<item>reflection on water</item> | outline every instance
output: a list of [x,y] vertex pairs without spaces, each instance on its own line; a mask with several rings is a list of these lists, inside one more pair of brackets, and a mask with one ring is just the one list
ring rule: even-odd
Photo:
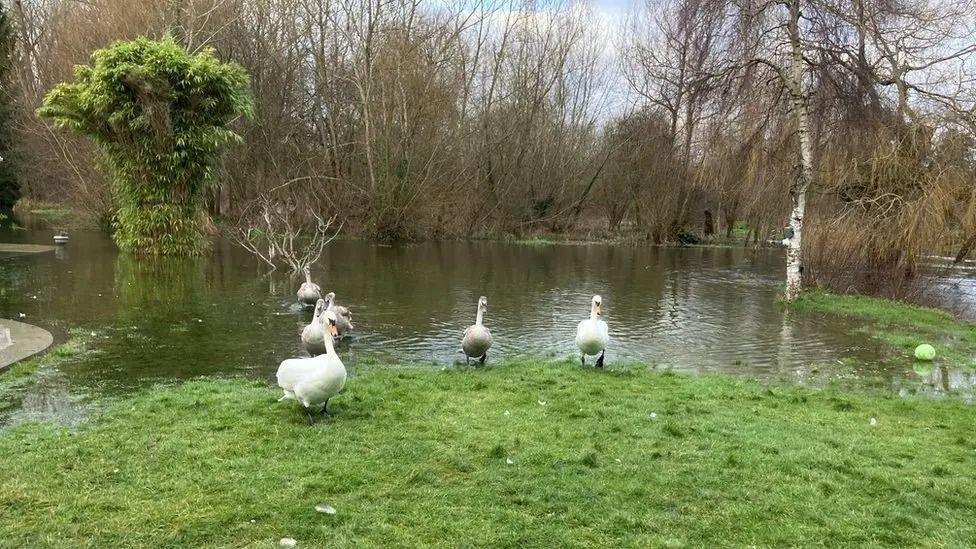
[[913,369],[920,381],[901,388],[900,394],[910,394],[914,393],[941,396],[951,394],[960,395],[971,401],[976,397],[976,370],[952,369],[930,363],[916,362]]
[[952,276],[946,279],[933,280],[922,296],[936,306],[948,310],[958,317],[971,321],[976,321],[976,278],[969,278],[975,274],[971,268],[966,270],[958,269],[952,272]]
[[[587,315],[591,295],[601,293],[612,339],[607,362],[645,362],[655,366],[695,372],[711,371],[774,376],[804,384],[853,383],[899,388],[935,385],[912,370],[910,362],[883,360],[880,345],[856,332],[857,324],[842,318],[788,310],[776,301],[784,262],[780,251],[737,248],[674,248],[602,246],[530,246],[493,243],[435,243],[389,247],[347,240],[330,245],[312,277],[352,309],[357,330],[354,339],[339,346],[345,362],[352,366],[363,357],[380,357],[419,363],[450,364],[457,361],[461,331],[474,321],[477,297],[488,295],[490,307],[485,321],[494,334],[492,361],[519,355],[561,357],[574,355],[575,324]],[[118,255],[110,240],[99,234],[73,233],[71,243],[59,252],[0,259],[0,317],[26,312],[29,320],[61,332],[78,327],[96,332],[95,352],[61,368],[63,385],[101,392],[124,390],[156,381],[210,374],[243,374],[270,378],[281,359],[303,354],[298,335],[312,314],[296,307],[294,293],[300,282],[279,272],[268,276],[254,259],[226,241],[217,243],[213,257],[189,260],[136,258]],[[49,242],[52,232],[0,233],[1,241]],[[967,381],[956,385],[970,391],[972,373]]]
[[55,384],[45,384],[23,391],[17,407],[5,415],[0,415],[0,424],[8,424],[13,425],[28,422],[46,422],[69,426],[74,426],[82,423],[90,416],[91,411],[84,394],[76,392],[74,388],[70,390],[63,383]]

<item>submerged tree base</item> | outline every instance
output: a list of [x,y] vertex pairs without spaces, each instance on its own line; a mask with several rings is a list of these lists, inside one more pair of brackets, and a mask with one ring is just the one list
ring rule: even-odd
[[[670,375],[636,367],[605,371],[580,368],[570,363],[514,362],[480,369],[369,368],[350,378],[346,391],[329,402],[333,417],[311,427],[295,402],[277,403],[278,391],[266,383],[246,380],[206,380],[152,390],[122,401],[77,433],[45,425],[24,425],[0,435],[4,471],[0,481],[0,539],[12,546],[269,546],[287,536],[306,547],[366,545],[605,546],[976,545],[976,481],[970,467],[976,451],[972,407],[957,401],[906,400],[884,395],[772,388],[733,378]],[[317,512],[316,505],[334,508],[335,514]]]

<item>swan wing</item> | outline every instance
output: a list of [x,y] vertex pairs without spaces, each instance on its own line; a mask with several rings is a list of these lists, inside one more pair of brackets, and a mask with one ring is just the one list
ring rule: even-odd
[[277,371],[276,377],[279,387],[287,391],[293,391],[298,384],[312,373],[316,369],[318,361],[314,358],[298,358],[296,359],[287,359],[281,362]]
[[468,357],[479,357],[485,354],[492,344],[492,337],[489,329],[484,326],[472,325],[466,329],[462,342],[462,350]]
[[344,387],[346,379],[346,370],[341,361],[336,357],[330,355],[328,359],[313,372],[302,380],[295,386],[294,393],[297,400],[307,407],[311,406],[322,405],[330,398],[341,391]]
[[314,321],[312,323],[304,327],[301,334],[302,341],[313,341],[316,339],[322,339],[323,328]]
[[576,340],[577,345],[580,345],[582,340],[585,336],[587,330],[586,327],[589,320],[584,320],[579,322],[577,329]]
[[353,329],[353,325],[352,324],[347,317],[339,316],[336,323],[336,328],[340,335],[344,335]]

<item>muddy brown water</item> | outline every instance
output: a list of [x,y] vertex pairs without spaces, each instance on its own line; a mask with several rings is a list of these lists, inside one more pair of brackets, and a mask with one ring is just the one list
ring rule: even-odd
[[[392,360],[435,368],[455,366],[462,330],[474,321],[478,296],[488,296],[486,323],[495,337],[489,363],[520,356],[553,359],[577,356],[573,342],[577,322],[588,315],[591,295],[603,295],[603,315],[611,330],[607,364],[640,363],[694,373],[715,372],[774,378],[791,384],[873,386],[904,392],[969,392],[975,382],[970,372],[948,372],[936,367],[917,372],[909,358],[900,359],[861,332],[862,322],[830,315],[790,310],[777,301],[783,270],[782,250],[741,248],[672,248],[602,245],[535,245],[483,242],[446,242],[388,246],[358,241],[336,241],[313,270],[313,278],[354,312],[355,334],[338,348],[347,365]],[[40,401],[40,415],[55,413],[58,401],[86,400],[88,396],[129,391],[153,383],[205,375],[245,375],[270,379],[281,359],[303,355],[298,335],[312,315],[294,302],[299,281],[280,272],[269,274],[254,258],[228,241],[218,242],[211,256],[195,259],[139,259],[119,254],[111,240],[100,233],[75,232],[68,245],[53,252],[0,258],[0,317],[19,318],[49,329],[62,341],[72,330],[89,339],[91,351],[61,365],[55,375],[16,398],[7,396],[6,416],[27,415],[25,399]],[[54,233],[49,231],[0,231],[0,241],[47,244]]]

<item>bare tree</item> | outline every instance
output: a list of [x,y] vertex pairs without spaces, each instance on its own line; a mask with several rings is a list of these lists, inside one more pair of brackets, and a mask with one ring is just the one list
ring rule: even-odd
[[[337,237],[342,225],[333,228],[335,217],[324,218],[306,207],[303,212],[298,206],[291,204],[284,204],[267,196],[261,196],[245,212],[233,235],[237,243],[275,270],[280,265],[286,265],[292,273],[304,272],[320,258],[325,246]],[[315,221],[311,224],[305,222],[309,218]]]

